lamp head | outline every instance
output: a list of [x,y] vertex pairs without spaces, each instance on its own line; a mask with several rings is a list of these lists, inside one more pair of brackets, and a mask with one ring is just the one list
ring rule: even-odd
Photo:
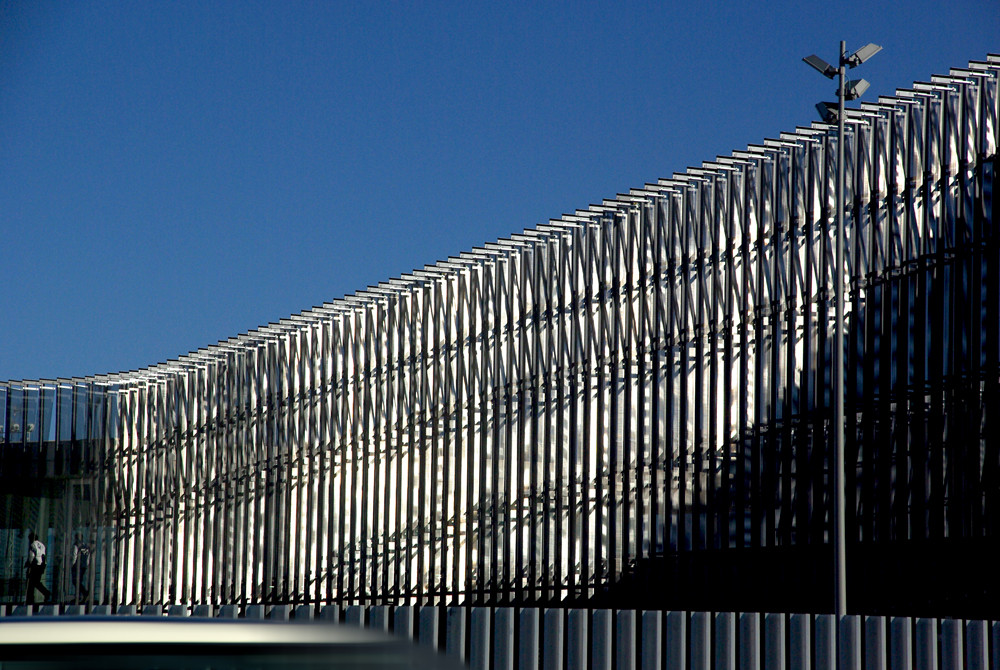
[[822,120],[827,123],[834,124],[838,122],[838,103],[834,102],[821,102],[816,104],[816,108],[819,113]]
[[854,100],[860,97],[870,86],[869,82],[863,79],[845,81],[845,100]]
[[869,43],[856,51],[850,56],[846,60],[844,64],[852,68],[857,66],[863,63],[882,50],[882,47],[873,43]]
[[837,68],[836,68],[825,61],[821,58],[814,54],[804,58],[802,60],[825,76],[832,79],[838,72]]

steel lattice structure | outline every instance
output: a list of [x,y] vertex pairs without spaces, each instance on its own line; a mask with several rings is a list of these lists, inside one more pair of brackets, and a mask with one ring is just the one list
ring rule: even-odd
[[[10,382],[0,385],[5,578],[23,561],[22,529],[46,527],[51,556],[64,557],[51,578],[63,593],[78,592],[67,562],[76,533],[93,549],[88,599],[110,604],[267,602],[410,603],[537,602],[591,597],[645,559],[667,554],[752,547],[824,545],[829,531],[830,400],[836,135],[827,124],[814,124],[311,310],[148,369],[83,379]],[[847,130],[847,327],[849,530],[854,541],[996,537],[1000,512],[1000,466],[996,422],[1000,412],[1000,239],[994,226],[999,57],[993,56],[850,112]]]

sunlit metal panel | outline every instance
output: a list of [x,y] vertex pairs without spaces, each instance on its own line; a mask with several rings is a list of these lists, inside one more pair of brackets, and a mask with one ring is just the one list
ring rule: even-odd
[[[995,448],[1000,348],[1000,253],[993,221],[999,63],[993,58],[848,112],[846,139],[847,351],[833,352],[833,320],[836,135],[825,123],[797,130],[526,231],[145,370],[74,380],[0,383],[0,478],[5,484],[4,565],[16,565],[26,526],[45,530],[65,598],[107,604],[288,602],[358,604],[519,603],[590,600],[662,557],[825,545],[829,531],[831,359],[847,355],[849,530],[855,542],[991,538],[996,532],[1000,464]],[[84,579],[69,577],[78,536],[93,555]]]

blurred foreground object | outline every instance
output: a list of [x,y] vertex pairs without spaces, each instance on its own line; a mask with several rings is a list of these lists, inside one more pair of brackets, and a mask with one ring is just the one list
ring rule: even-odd
[[0,665],[4,670],[49,668],[172,669],[259,669],[294,668],[298,670],[312,670],[336,668],[462,668],[456,661],[402,639],[350,626],[322,623],[297,623],[262,621],[225,621],[216,619],[82,616],[45,619],[36,617],[6,618],[0,629]]

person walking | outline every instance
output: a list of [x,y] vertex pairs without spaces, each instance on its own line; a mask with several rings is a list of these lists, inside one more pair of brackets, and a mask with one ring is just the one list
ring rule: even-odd
[[46,551],[45,547],[32,530],[29,534],[29,547],[28,558],[25,565],[27,570],[27,586],[25,600],[26,605],[33,604],[35,589],[43,595],[43,602],[51,600],[51,593],[42,582],[46,564]]

